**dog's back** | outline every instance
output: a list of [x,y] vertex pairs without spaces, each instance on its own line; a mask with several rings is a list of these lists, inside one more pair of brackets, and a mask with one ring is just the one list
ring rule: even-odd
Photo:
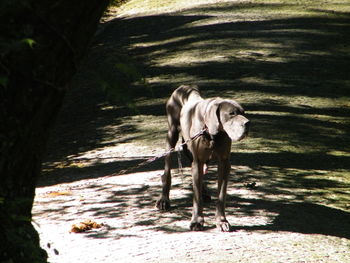
[[199,92],[198,86],[194,85],[182,85],[176,89],[172,94],[168,101],[167,101],[166,105],[167,117],[171,116],[172,120],[167,119],[170,125],[170,123],[174,124],[179,125],[180,115],[181,110],[184,104],[188,102],[189,100],[193,101],[202,99]]
[[190,97],[196,97],[200,99],[201,99],[201,95],[200,97],[198,86],[194,85],[182,85],[176,89],[172,94],[167,103],[167,107],[169,105],[176,105],[180,107],[181,107],[188,101]]

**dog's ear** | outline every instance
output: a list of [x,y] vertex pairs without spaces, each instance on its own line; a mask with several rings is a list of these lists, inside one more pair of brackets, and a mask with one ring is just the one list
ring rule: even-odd
[[208,128],[208,132],[212,135],[216,135],[219,131],[220,127],[220,123],[218,113],[219,106],[220,104],[218,100],[214,100],[209,102],[205,111],[204,121],[207,128]]

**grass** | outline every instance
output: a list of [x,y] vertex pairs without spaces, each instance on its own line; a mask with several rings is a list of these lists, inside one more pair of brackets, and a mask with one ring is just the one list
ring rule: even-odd
[[[187,6],[181,1],[151,1],[147,7],[138,7],[139,1],[131,1],[121,10],[124,14],[139,8],[152,14],[161,10],[170,12],[169,16],[140,17],[138,22],[145,21],[153,22],[158,36],[146,30],[145,36],[131,41],[128,47],[141,61],[147,61],[147,81],[156,89],[164,89],[166,85],[174,86],[184,82],[199,83],[206,96],[217,96],[219,91],[221,96],[235,98],[244,105],[253,123],[251,138],[233,146],[238,162],[250,167],[267,179],[266,188],[273,187],[273,192],[288,191],[289,198],[319,203],[349,211],[350,195],[349,148],[349,84],[348,77],[350,46],[349,32],[350,4],[345,1],[203,1],[203,5]],[[126,17],[125,24],[138,25],[137,18],[131,19]],[[157,26],[161,20],[163,25]],[[140,11],[141,16],[146,14]]]

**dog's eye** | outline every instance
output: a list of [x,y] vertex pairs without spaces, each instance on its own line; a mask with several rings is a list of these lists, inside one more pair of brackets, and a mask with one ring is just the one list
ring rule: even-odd
[[236,116],[237,114],[237,112],[235,111],[233,111],[228,114],[231,116]]

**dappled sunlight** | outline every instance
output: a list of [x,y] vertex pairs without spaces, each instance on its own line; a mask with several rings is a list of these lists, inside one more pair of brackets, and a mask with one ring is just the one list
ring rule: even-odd
[[[180,36],[178,37],[170,38],[158,41],[150,41],[138,43],[133,43],[135,44],[131,45],[131,48],[146,48],[156,46],[165,46],[168,44],[172,44],[190,39],[192,39],[192,36]],[[142,36],[140,37],[144,37],[146,36]],[[158,52],[160,51],[155,51]]]
[[[202,0],[199,2],[190,2],[186,0],[179,0],[175,1],[169,0],[159,2],[159,1],[155,2],[151,1],[141,2],[133,0],[134,1],[129,1],[124,5],[118,9],[119,17],[126,17],[144,15],[149,15],[161,13],[172,13],[178,11],[184,11],[189,8],[207,5],[208,4],[213,4],[217,3],[217,0]],[[224,2],[231,2],[232,0],[221,1]]]
[[[349,100],[349,23],[350,6],[345,0],[331,1],[235,1],[202,0],[197,3],[186,1],[141,1],[131,0],[121,8],[118,18],[107,22],[97,36],[87,65],[88,69],[104,66],[104,58],[113,59],[121,49],[136,61],[145,80],[131,85],[132,103],[125,105],[113,105],[96,90],[96,82],[90,82],[89,71],[82,70],[75,83],[77,91],[72,90],[67,104],[71,105],[60,118],[61,124],[53,136],[55,140],[45,163],[43,178],[39,185],[33,215],[49,229],[57,228],[57,236],[64,237],[67,243],[81,239],[85,242],[105,241],[117,248],[116,254],[130,261],[136,258],[146,261],[154,258],[154,253],[165,262],[181,262],[180,258],[187,262],[202,259],[202,243],[210,248],[217,244],[213,250],[216,257],[225,260],[229,250],[232,256],[249,263],[251,253],[245,254],[247,248],[254,251],[256,256],[279,247],[282,262],[303,261],[305,252],[315,263],[330,258],[328,252],[334,249],[333,243],[345,250],[350,239],[350,197]],[[229,180],[226,214],[235,231],[223,236],[215,230],[215,209],[217,197],[217,178],[215,161],[211,162],[206,177],[213,201],[204,205],[205,231],[201,233],[188,232],[192,208],[192,181],[189,161],[173,154],[173,175],[170,211],[160,212],[153,207],[161,192],[161,179],[164,163],[163,158],[141,167],[136,166],[149,158],[164,152],[167,129],[165,102],[173,90],[181,84],[197,84],[204,97],[223,97],[237,100],[244,108],[251,125],[248,139],[232,143],[231,172]],[[89,217],[105,224],[105,228],[80,235],[67,233],[71,224]],[[334,253],[335,262],[343,262],[348,253]],[[274,255],[264,254],[266,263],[277,259]],[[192,251],[200,256],[194,259],[189,256]],[[81,93],[88,99],[83,104]],[[108,254],[109,245],[102,248]],[[321,246],[316,255],[313,249]],[[56,222],[56,226],[50,225],[50,220]]]
[[[117,36],[122,29],[123,37],[117,44],[111,37],[99,42],[94,50],[123,46],[138,60],[144,63],[147,84],[159,98],[144,97],[135,99],[134,108],[123,117],[123,108],[101,105],[101,116],[114,116],[95,124],[99,139],[90,147],[81,147],[73,154],[68,154],[63,162],[52,162],[51,172],[57,169],[66,170],[109,167],[107,174],[153,155],[163,152],[167,126],[164,108],[165,101],[175,86],[185,83],[198,83],[205,96],[234,98],[243,105],[252,123],[249,140],[233,144],[233,164],[251,166],[256,173],[262,167],[281,167],[279,171],[266,174],[283,181],[287,168],[301,169],[312,174],[314,169],[342,173],[348,166],[348,151],[344,144],[349,138],[347,133],[348,109],[344,68],[347,62],[344,52],[349,48],[337,43],[345,38],[347,29],[345,16],[325,15],[322,10],[331,10],[332,5],[319,4],[318,9],[309,1],[292,4],[267,1],[258,4],[245,1],[207,2],[195,7],[190,5],[178,12],[171,5],[183,6],[178,0],[169,6],[173,13],[169,15],[140,15],[112,21],[100,35],[112,32]],[[134,13],[142,9],[133,7],[133,0],[120,9],[127,16],[127,8],[131,8]],[[146,23],[153,25],[149,28],[139,28]],[[328,39],[333,39],[334,45],[329,47]],[[135,88],[142,89],[144,84],[140,84]],[[101,176],[101,170],[96,175]],[[301,197],[307,193],[301,192]],[[339,64],[340,70],[335,69]]]
[[198,52],[192,51],[187,52],[189,53],[182,53],[181,55],[175,54],[171,57],[168,57],[159,61],[153,61],[159,66],[170,66],[168,65],[176,66],[178,67],[182,65],[197,64],[203,63],[218,62],[224,62],[230,60],[224,56],[215,55],[215,52],[211,52],[210,54],[205,54],[204,58],[202,53],[198,50]]

